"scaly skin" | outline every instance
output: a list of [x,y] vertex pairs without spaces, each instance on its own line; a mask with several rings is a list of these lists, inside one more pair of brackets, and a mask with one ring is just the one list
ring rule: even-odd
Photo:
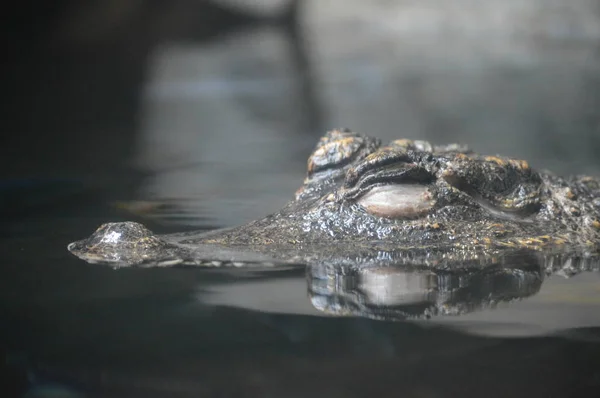
[[[294,199],[279,211],[260,220],[231,229],[202,234],[193,233],[157,236],[138,223],[116,223],[103,225],[89,238],[69,245],[69,251],[87,261],[119,265],[171,265],[175,264],[212,265],[227,263],[242,265],[267,261],[308,263],[355,263],[368,264],[395,261],[408,256],[449,258],[454,261],[493,256],[507,250],[557,250],[596,253],[600,245],[600,179],[584,176],[563,178],[548,172],[534,171],[525,161],[496,156],[482,156],[458,145],[434,146],[424,141],[396,140],[383,147],[378,139],[345,130],[332,130],[321,139],[309,159],[307,177]],[[392,196],[376,196],[390,189]]]

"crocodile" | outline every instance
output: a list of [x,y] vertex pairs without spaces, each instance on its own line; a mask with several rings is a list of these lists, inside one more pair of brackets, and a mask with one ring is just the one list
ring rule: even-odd
[[600,247],[600,179],[588,176],[561,177],[548,171],[535,170],[525,161],[496,155],[492,156],[481,155],[460,144],[435,145],[423,140],[398,139],[383,145],[380,139],[346,129],[335,129],[325,133],[308,159],[306,178],[292,200],[277,212],[244,225],[221,230],[157,235],[138,222],[103,223],[89,238],[71,243],[68,247],[71,253],[86,261],[115,266],[248,266],[254,264],[341,264],[368,265],[410,261],[434,267],[458,266],[466,260],[488,259],[511,250],[552,251],[573,251],[586,256],[595,255]]

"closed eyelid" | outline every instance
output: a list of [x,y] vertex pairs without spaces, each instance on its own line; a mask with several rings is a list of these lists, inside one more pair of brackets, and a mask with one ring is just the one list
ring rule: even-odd
[[367,212],[373,215],[386,218],[398,218],[409,219],[416,218],[425,214],[432,209],[434,204],[427,186],[420,184],[392,184],[374,187],[366,193],[357,199],[357,203],[363,207]]

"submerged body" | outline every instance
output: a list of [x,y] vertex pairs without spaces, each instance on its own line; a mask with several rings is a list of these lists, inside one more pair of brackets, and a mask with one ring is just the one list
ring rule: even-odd
[[308,161],[308,175],[294,199],[276,213],[242,226],[205,233],[191,233],[157,236],[140,224],[131,222],[104,224],[90,238],[69,244],[69,251],[86,261],[121,266],[212,265],[231,264],[239,266],[270,261],[310,264],[328,263],[380,264],[418,258],[420,262],[436,264],[480,257],[488,258],[503,251],[520,249],[576,251],[585,255],[597,252],[600,245],[600,179],[584,176],[562,178],[551,173],[535,171],[524,161],[495,156],[482,156],[458,145],[434,146],[424,141],[396,140],[382,147],[380,140],[347,130],[333,130],[322,138]]

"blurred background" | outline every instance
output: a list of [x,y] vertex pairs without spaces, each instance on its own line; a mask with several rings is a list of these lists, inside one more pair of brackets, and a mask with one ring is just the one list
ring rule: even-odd
[[269,213],[287,202],[303,180],[306,160],[318,138],[332,127],[347,127],[388,140],[403,137],[430,140],[436,143],[461,142],[480,152],[525,158],[537,168],[548,168],[562,174],[600,172],[600,3],[596,0],[229,0],[59,0],[50,2],[15,2],[7,8],[4,38],[2,132],[0,159],[5,182],[4,213],[51,203],[64,205],[72,195],[84,192],[113,209],[153,217],[161,225],[220,226],[237,224]]

